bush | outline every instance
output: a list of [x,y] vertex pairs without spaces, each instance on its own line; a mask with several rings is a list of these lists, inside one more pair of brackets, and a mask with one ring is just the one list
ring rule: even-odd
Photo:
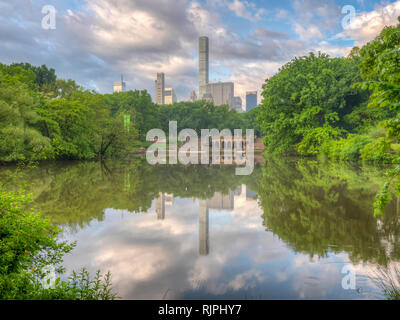
[[66,271],[61,265],[64,255],[72,250],[76,244],[63,241],[58,241],[57,237],[62,230],[61,228],[52,224],[49,220],[44,218],[38,213],[30,210],[31,197],[22,186],[15,192],[6,191],[5,181],[13,181],[11,174],[0,184],[0,299],[107,299],[114,299],[115,295],[111,291],[110,274],[106,274],[103,282],[99,271],[94,280],[90,280],[90,276],[84,268],[79,274],[74,273],[67,281],[60,281],[59,277],[51,289],[46,288],[42,283],[47,277],[46,269],[52,269],[60,274]]
[[364,135],[357,135],[351,134],[346,138],[342,138],[338,140],[329,140],[323,144],[320,148],[320,155],[333,159],[344,161],[352,161],[359,160],[361,156],[361,150],[368,144],[373,140],[369,137]]
[[393,163],[395,158],[394,154],[390,154],[391,148],[391,144],[384,139],[386,138],[380,138],[368,144],[364,146],[364,147],[361,151],[361,159],[364,161],[387,163]]

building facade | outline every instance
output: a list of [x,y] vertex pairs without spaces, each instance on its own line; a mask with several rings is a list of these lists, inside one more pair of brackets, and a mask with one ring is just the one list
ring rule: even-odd
[[197,101],[197,96],[195,90],[193,90],[190,95],[189,102],[193,102]]
[[233,108],[236,112],[243,112],[242,107],[242,101],[241,97],[234,97]]
[[199,99],[202,99],[205,92],[202,91],[204,86],[209,83],[209,38],[204,36],[199,38],[199,92]]
[[119,82],[114,82],[113,91],[114,93],[125,92],[126,90],[126,84],[123,80],[123,78],[121,75],[121,81]]
[[229,106],[229,110],[233,108],[234,88],[234,84],[231,82],[219,82],[217,83],[210,83],[203,86],[202,87],[203,97],[205,94],[208,98],[211,94],[212,100],[215,106],[218,106],[226,104]]
[[165,88],[164,93],[164,104],[172,104],[177,102],[177,98],[175,92],[173,88]]
[[253,109],[258,106],[257,99],[257,91],[249,91],[247,92],[246,93],[246,112],[251,111],[249,110]]
[[155,103],[158,104],[165,104],[165,74],[163,73],[157,73],[157,79],[155,82]]

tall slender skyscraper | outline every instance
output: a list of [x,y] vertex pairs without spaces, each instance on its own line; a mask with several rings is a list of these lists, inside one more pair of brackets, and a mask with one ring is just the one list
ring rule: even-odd
[[208,37],[204,36],[203,36],[199,38],[199,99],[201,100],[203,97],[204,92],[203,91],[203,86],[205,86],[209,81],[209,41]]
[[157,73],[157,79],[155,82],[155,103],[158,104],[165,104],[165,77],[164,73]]

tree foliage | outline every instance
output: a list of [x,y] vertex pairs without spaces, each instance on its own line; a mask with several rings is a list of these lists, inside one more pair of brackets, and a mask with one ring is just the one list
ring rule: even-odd
[[[367,99],[367,95],[360,90],[350,87],[354,83],[361,80],[358,70],[358,58],[331,58],[327,55],[319,53],[318,56],[312,53],[308,56],[296,58],[281,68],[278,73],[266,81],[263,87],[263,99],[258,116],[261,128],[265,136],[264,141],[270,153],[283,153],[296,150],[303,154],[315,154],[322,139],[339,136],[341,130],[353,130],[354,126],[346,120],[346,116]],[[305,138],[306,142],[301,143]]]

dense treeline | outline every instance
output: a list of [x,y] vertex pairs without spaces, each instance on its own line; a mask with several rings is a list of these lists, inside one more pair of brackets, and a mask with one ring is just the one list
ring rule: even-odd
[[0,161],[36,160],[47,159],[86,159],[110,157],[121,157],[132,152],[145,141],[147,132],[153,128],[163,128],[167,133],[169,120],[178,120],[179,129],[192,128],[198,130],[208,128],[218,128],[243,129],[255,127],[256,110],[246,114],[235,113],[226,106],[215,107],[212,103],[201,101],[193,103],[185,102],[162,106],[155,105],[147,92],[138,90],[112,94],[100,94],[94,91],[88,91],[78,85],[72,80],[57,79],[54,69],[49,69],[45,66],[36,67],[26,63],[8,65],[0,64]]
[[[398,112],[394,106],[399,103],[396,79],[399,77],[399,66],[397,58],[399,54],[399,25],[395,27],[386,27],[379,36],[359,50],[356,46],[346,58],[331,58],[325,54],[311,55],[304,57],[296,58],[281,68],[278,73],[266,81],[263,87],[263,101],[257,116],[265,136],[264,140],[269,153],[295,153],[306,156],[317,155],[340,160],[363,160],[379,162],[391,162],[398,149],[397,140],[389,138],[399,131],[392,127]],[[389,89],[393,91],[391,103],[385,99]]]

